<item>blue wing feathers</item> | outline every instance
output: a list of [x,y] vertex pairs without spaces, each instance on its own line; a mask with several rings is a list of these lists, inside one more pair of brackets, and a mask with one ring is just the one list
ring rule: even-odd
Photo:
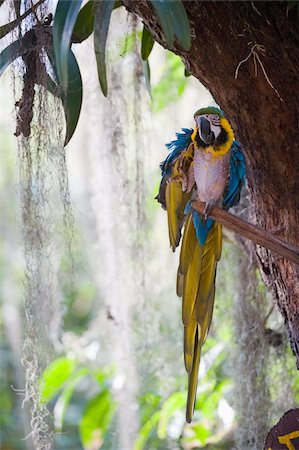
[[235,205],[239,202],[241,190],[244,184],[245,180],[246,173],[245,164],[245,159],[243,154],[241,145],[237,141],[233,141],[232,148],[230,158],[230,174],[228,186],[224,196],[223,204],[223,208],[226,210]]
[[170,152],[166,159],[160,165],[162,171],[162,175],[172,170],[171,169],[171,165],[174,161],[184,150],[188,148],[192,141],[191,137],[194,129],[183,128],[181,132],[176,133],[176,139],[166,144],[167,148]]
[[183,128],[181,132],[176,133],[176,139],[165,145],[170,152],[166,159],[160,164],[160,166],[162,173],[162,177],[160,185],[158,194],[156,198],[165,210],[166,208],[166,202],[165,195],[166,185],[171,175],[172,164],[179,156],[184,150],[188,148],[192,141],[191,137],[194,129]]

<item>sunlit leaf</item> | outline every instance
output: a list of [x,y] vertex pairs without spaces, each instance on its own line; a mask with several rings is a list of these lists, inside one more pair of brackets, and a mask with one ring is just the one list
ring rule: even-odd
[[121,50],[120,52],[120,56],[124,56],[128,54],[130,54],[134,52],[136,48],[136,42],[140,40],[142,36],[142,32],[138,31],[139,32],[136,32],[135,31],[131,33],[126,35],[121,41],[120,46]]
[[187,85],[187,80],[184,76],[184,66],[180,58],[176,55],[168,51],[166,61],[162,69],[162,73],[159,80],[151,89],[153,102],[152,107],[154,111],[159,111],[166,107],[171,103],[177,101],[184,91]]
[[88,402],[79,425],[80,436],[84,449],[97,449],[102,446],[105,434],[113,416],[115,409],[115,402],[112,400],[110,392],[106,389]]
[[94,30],[94,45],[97,64],[98,75],[101,88],[104,96],[107,96],[107,83],[106,66],[105,57],[106,43],[111,14],[114,7],[115,1],[113,0],[99,0],[96,5],[95,15]]
[[145,26],[143,28],[142,38],[141,49],[142,60],[147,60],[150,54],[153,47],[155,41],[154,40],[151,34]]
[[179,392],[174,392],[163,404],[161,410],[160,418],[158,428],[157,434],[160,439],[166,439],[167,435],[167,429],[169,422],[171,418],[177,410],[184,408],[186,403],[186,397],[185,393]]
[[56,431],[61,431],[62,429],[66,411],[74,392],[76,387],[83,377],[87,376],[91,371],[87,368],[81,368],[74,373],[67,381],[59,397],[58,398],[54,408],[54,423]]
[[0,77],[4,71],[13,61],[19,57],[24,55],[30,51],[34,46],[34,43],[29,40],[31,39],[24,39],[22,40],[14,41],[0,53]]
[[81,6],[82,0],[71,1],[65,0],[59,0],[57,6],[54,19],[53,28],[53,40],[56,63],[57,74],[60,82],[66,91],[67,85],[69,79],[68,72],[69,63],[68,62],[68,55],[74,26]]
[[195,434],[195,436],[199,441],[201,444],[205,444],[207,439],[208,438],[209,438],[211,434],[209,430],[204,426],[200,423],[192,427],[193,430]]
[[64,357],[61,357],[56,359],[47,367],[43,373],[41,383],[41,400],[46,403],[54,397],[60,390],[66,381],[74,372],[77,366],[77,364],[75,360]]
[[139,431],[138,436],[134,444],[133,450],[143,450],[152,430],[156,427],[159,421],[160,415],[160,411],[157,411],[149,418],[141,428]]

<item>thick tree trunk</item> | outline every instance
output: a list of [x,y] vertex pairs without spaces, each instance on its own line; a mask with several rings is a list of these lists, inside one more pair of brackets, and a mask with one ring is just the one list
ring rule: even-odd
[[[298,183],[299,153],[297,144],[298,136],[298,68],[299,64],[297,16],[297,9],[288,7],[288,2],[219,2],[184,1],[191,25],[192,35],[192,47],[187,53],[176,44],[173,51],[182,57],[188,70],[208,88],[233,125],[237,139],[243,144],[247,165],[247,178],[255,213],[256,223],[289,243],[299,246],[299,225]],[[299,367],[299,275],[298,266],[257,246],[256,255],[264,280],[271,290],[285,321],[292,349],[297,358],[297,366]],[[163,46],[167,47],[155,12],[151,4],[145,1],[123,0],[128,10],[137,13],[155,37]],[[244,62],[250,52],[251,56]]]

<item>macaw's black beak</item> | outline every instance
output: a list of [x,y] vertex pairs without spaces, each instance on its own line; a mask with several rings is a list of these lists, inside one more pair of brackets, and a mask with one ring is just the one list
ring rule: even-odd
[[202,140],[205,144],[209,145],[213,143],[215,139],[215,137],[214,133],[211,129],[210,122],[205,117],[201,117],[200,120],[199,129],[199,133]]

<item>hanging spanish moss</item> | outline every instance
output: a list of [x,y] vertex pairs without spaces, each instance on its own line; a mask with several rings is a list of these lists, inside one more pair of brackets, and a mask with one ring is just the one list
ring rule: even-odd
[[270,396],[268,382],[268,348],[265,336],[263,318],[266,314],[266,307],[265,300],[257,285],[257,274],[250,264],[246,253],[242,252],[238,257],[236,265],[238,269],[234,306],[234,318],[236,342],[236,354],[234,367],[235,391],[235,403],[237,414],[238,426],[236,434],[236,440],[239,449],[247,450],[263,448],[265,433],[269,428],[269,416]]
[[[18,151],[20,186],[20,196],[23,230],[25,269],[24,293],[25,297],[24,306],[26,321],[22,363],[25,369],[24,405],[28,407],[30,414],[31,432],[29,436],[36,450],[50,450],[52,435],[48,409],[40,397],[40,378],[43,370],[53,356],[53,349],[57,349],[60,337],[62,318],[57,292],[55,291],[57,266],[60,256],[59,243],[64,240],[68,249],[70,249],[73,224],[73,218],[70,200],[65,152],[63,141],[63,117],[60,102],[49,95],[36,80],[41,80],[45,74],[46,60],[38,45],[37,50],[32,52],[32,58],[14,64],[14,87],[16,103],[16,135],[18,139]],[[34,25],[43,21],[47,11],[47,1],[38,12],[29,17],[18,33],[23,34]],[[54,226],[59,217],[63,217],[58,230]],[[22,7],[27,8],[31,7],[32,3],[25,1]],[[62,207],[57,207],[59,197]]]
[[[117,375],[113,388],[114,396],[118,404],[115,429],[118,433],[112,433],[113,448],[133,448],[139,427],[137,395],[139,382],[138,377],[138,363],[136,359],[132,331],[134,324],[134,311],[142,300],[144,283],[143,238],[145,219],[144,184],[142,150],[142,116],[143,101],[139,98],[143,81],[135,49],[129,46],[126,35],[131,39],[139,31],[140,25],[135,19],[132,24],[128,19],[123,30],[112,26],[109,30],[109,39],[119,41],[117,52],[108,53],[108,64],[114,60],[108,70],[109,78],[109,96],[105,101],[98,89],[98,80],[94,80],[88,75],[94,101],[88,103],[88,129],[86,138],[88,142],[88,166],[89,186],[91,197],[91,216],[94,220],[96,235],[92,244],[95,277],[104,305],[94,323],[94,330],[103,348],[101,353],[109,356],[109,362],[117,368]],[[124,11],[117,10],[111,19],[115,21],[126,18]],[[102,359],[99,364],[108,363]],[[118,50],[123,50],[121,57]],[[97,134],[92,133],[96,127]]]

